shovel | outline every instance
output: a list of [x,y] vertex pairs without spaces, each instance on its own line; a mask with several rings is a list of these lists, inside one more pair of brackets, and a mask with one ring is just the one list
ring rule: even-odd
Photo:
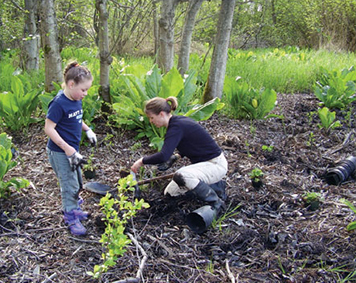
[[[108,185],[97,182],[86,182],[88,183],[84,184],[83,188],[89,191],[102,195],[106,195],[107,192],[111,193],[117,190],[116,188],[113,189],[109,186]],[[134,194],[135,198],[140,198],[140,192],[139,185],[141,185],[149,183],[157,180],[161,180],[168,179],[173,177],[174,173],[164,175],[144,180],[138,181],[135,187],[135,191]],[[134,180],[136,180],[136,174],[132,172],[130,173],[134,176]]]

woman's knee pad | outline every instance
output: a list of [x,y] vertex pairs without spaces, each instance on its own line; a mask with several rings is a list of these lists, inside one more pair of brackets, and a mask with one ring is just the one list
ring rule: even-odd
[[181,173],[175,173],[173,177],[173,179],[176,183],[177,185],[181,187],[185,186],[185,181]]

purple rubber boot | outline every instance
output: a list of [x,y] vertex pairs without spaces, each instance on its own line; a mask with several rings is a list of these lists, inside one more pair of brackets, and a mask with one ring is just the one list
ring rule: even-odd
[[64,218],[65,224],[67,224],[72,234],[77,236],[81,236],[86,234],[86,229],[81,223],[78,217],[75,214],[73,209],[72,211],[68,212],[64,212]]
[[78,208],[76,209],[71,210],[73,211],[76,217],[77,218],[81,221],[83,220],[87,220],[90,214],[89,212],[83,211],[80,207],[80,205],[85,201],[81,198],[79,198],[78,203]]

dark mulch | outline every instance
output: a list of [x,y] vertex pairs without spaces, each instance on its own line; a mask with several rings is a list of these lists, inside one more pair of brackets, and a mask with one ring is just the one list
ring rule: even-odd
[[[326,170],[354,153],[356,125],[353,114],[350,121],[344,121],[345,113],[338,111],[337,116],[344,126],[327,133],[318,127],[319,119],[309,112],[317,110],[318,102],[311,94],[290,95],[279,95],[278,104],[273,113],[283,115],[284,119],[273,118],[263,121],[237,121],[216,115],[202,123],[222,147],[229,162],[229,170],[227,178],[228,210],[236,209],[236,214],[225,219],[215,227],[200,235],[193,233],[186,224],[185,215],[204,204],[186,197],[173,198],[163,197],[163,189],[170,180],[162,180],[141,186],[142,195],[151,207],[140,212],[127,227],[126,231],[136,239],[138,245],[130,244],[127,251],[103,277],[101,282],[115,282],[135,277],[143,257],[141,247],[148,256],[143,270],[142,282],[339,282],[356,269],[355,251],[356,247],[356,233],[346,231],[347,224],[356,220],[356,215],[339,200],[345,198],[356,204],[355,180],[353,176],[340,186],[328,185],[323,178]],[[0,200],[0,282],[97,282],[85,273],[93,270],[93,266],[100,263],[103,249],[99,241],[104,228],[99,205],[100,195],[85,191],[80,194],[85,199],[84,208],[93,214],[85,224],[89,234],[81,238],[71,236],[62,220],[60,193],[56,178],[48,162],[45,150],[46,138],[41,125],[34,125],[29,130],[27,137],[13,133],[13,140],[19,150],[18,164],[7,177],[21,176],[31,181],[31,186],[19,192],[14,192],[9,199]],[[95,153],[95,162],[98,166],[99,177],[95,180],[115,187],[122,171],[127,170],[133,162],[143,154],[151,153],[146,140],[138,144],[132,132],[108,128],[103,121],[98,120],[96,124],[99,145]],[[305,206],[302,197],[305,192],[316,192],[321,194],[321,205],[315,210]],[[248,173],[257,166],[265,173],[262,187],[257,189],[252,186]],[[153,167],[147,167],[139,180],[173,172],[175,168],[186,164],[186,160],[181,160],[166,172],[159,172]],[[90,148],[82,145],[82,155],[90,155]],[[263,145],[274,147],[271,152],[262,149]],[[105,139],[108,134],[113,134],[113,138]]]

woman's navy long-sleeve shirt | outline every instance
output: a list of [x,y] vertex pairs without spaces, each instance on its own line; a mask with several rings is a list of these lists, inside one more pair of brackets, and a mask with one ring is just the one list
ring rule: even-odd
[[176,148],[181,156],[185,156],[190,159],[191,163],[195,163],[207,161],[220,155],[221,153],[221,149],[205,129],[195,121],[188,117],[182,116],[172,116],[169,121],[163,146],[161,151],[149,156],[143,158],[143,164],[159,164],[167,161],[171,156]]

